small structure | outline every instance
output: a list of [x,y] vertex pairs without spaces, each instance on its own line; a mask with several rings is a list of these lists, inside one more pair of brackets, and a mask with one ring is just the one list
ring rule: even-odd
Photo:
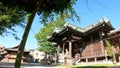
[[113,30],[108,33],[108,38],[105,38],[110,42],[113,53],[113,59],[114,63],[119,62],[120,62],[120,28],[118,29]]
[[43,52],[41,52],[36,49],[35,50],[31,50],[30,53],[31,56],[33,56],[33,62],[39,62],[45,57],[45,53]]
[[[19,46],[20,45],[10,48],[5,48],[6,53],[3,54],[3,57],[2,62],[15,62],[15,61],[17,54]],[[22,58],[22,62],[32,62],[33,60],[33,58],[30,54],[29,56],[30,51],[26,50],[24,50],[24,53]]]
[[106,46],[104,42],[105,39],[112,37],[113,36],[108,36],[108,33],[113,30],[114,30],[114,29],[111,24],[109,20],[108,19],[104,17],[105,18],[103,18],[95,23],[91,25],[84,28],[79,27],[71,24],[66,23],[63,29],[59,29],[55,30],[54,31],[51,35],[48,40],[49,41],[57,43],[57,54],[59,58],[60,51],[61,47],[63,51],[62,52],[67,61],[68,62],[72,61],[73,57],[74,59],[76,54],[80,54],[80,61],[84,62],[88,62],[93,61],[95,62],[103,60],[106,61],[108,60],[109,55],[106,50]]
[[5,51],[5,47],[1,45],[0,46],[0,62],[2,60],[4,52],[5,54],[6,52]]
[[0,53],[2,53],[3,52],[5,47],[1,45],[0,46]]

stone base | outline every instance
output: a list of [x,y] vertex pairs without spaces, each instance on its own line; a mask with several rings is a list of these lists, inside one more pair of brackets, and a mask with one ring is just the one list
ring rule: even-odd
[[73,63],[72,58],[66,58],[65,60],[65,64],[72,64]]

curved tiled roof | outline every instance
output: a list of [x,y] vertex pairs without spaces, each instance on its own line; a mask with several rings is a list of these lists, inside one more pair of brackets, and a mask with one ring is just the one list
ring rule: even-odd
[[[18,47],[17,49],[5,48],[6,51],[14,51],[14,52],[18,51]],[[24,50],[24,52],[31,52],[28,50]]]
[[[20,45],[15,46],[10,48],[5,48],[6,51],[18,51],[18,49]],[[25,48],[24,52],[30,52],[30,50],[26,50]]]
[[[102,26],[104,28],[109,30],[109,31],[114,29],[111,24],[109,20],[105,17],[103,17],[103,18],[93,24],[90,25],[84,28],[82,28],[78,26],[68,23],[64,24],[64,28],[60,29],[58,28],[54,29],[54,30],[51,35],[52,36],[49,36],[48,40],[51,41],[52,40],[56,41],[58,39],[56,38],[62,37],[67,35],[64,33],[68,32],[66,33],[70,32],[75,35],[80,37],[85,36],[97,29],[101,28]],[[104,26],[105,26],[106,27],[104,27]]]
[[63,30],[68,27],[78,31],[82,33],[84,33],[99,26],[103,24],[106,24],[112,28],[113,28],[109,20],[105,17],[103,17],[103,18],[95,23],[84,28],[82,28],[78,26],[68,23],[65,24],[63,29],[59,29],[57,28],[55,29],[53,33],[54,33],[54,32],[59,33]]

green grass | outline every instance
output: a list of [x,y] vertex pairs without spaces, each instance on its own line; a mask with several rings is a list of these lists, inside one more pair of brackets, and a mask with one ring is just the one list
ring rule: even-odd
[[73,68],[107,68],[107,66],[83,66],[81,67],[70,67]]
[[120,64],[93,64],[85,66],[79,65],[61,65],[56,68],[107,68],[113,66],[120,66]]
[[73,66],[70,68],[107,68],[113,66],[120,66],[120,64],[91,64],[93,65],[85,66],[79,66],[81,65],[77,66]]

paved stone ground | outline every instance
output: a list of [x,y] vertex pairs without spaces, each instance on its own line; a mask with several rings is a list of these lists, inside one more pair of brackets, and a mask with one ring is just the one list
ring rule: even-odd
[[[38,63],[22,63],[21,66],[21,68],[61,68],[59,66],[55,65],[42,65]],[[0,68],[14,68],[14,63],[4,62],[0,62]],[[94,64],[99,64],[97,63],[80,63],[76,65],[79,65],[82,66],[80,65],[87,66]],[[112,67],[107,67],[110,68],[120,68],[120,66],[111,66]],[[116,63],[119,64],[120,65],[120,63]],[[110,62],[110,64],[111,64],[111,63]]]
[[34,64],[34,66],[24,66],[21,68],[57,68],[57,65],[46,65]]
[[57,66],[27,66],[25,67],[21,67],[24,68],[57,68]]
[[41,66],[34,66],[32,67],[21,67],[24,68],[56,68],[58,67],[53,67],[49,66],[51,67]]
[[[42,65],[38,63],[22,63],[21,66],[21,68],[57,68],[57,66],[55,65]],[[14,63],[6,62],[0,62],[0,68],[14,68]]]

